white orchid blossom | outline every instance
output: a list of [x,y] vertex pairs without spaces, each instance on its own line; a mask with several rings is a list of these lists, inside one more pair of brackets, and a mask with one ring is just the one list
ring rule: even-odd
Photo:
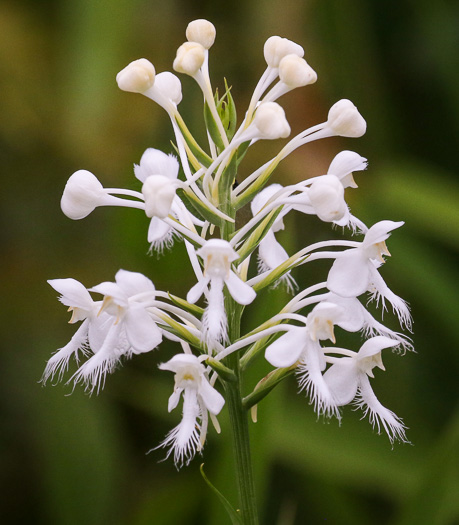
[[42,379],[43,383],[57,374],[60,380],[68,367],[70,358],[74,356],[77,364],[79,360],[78,351],[86,356],[91,352],[97,352],[102,345],[106,335],[108,326],[106,322],[108,318],[108,313],[99,314],[102,302],[93,300],[88,291],[79,281],[71,278],[47,280],[49,284],[61,295],[59,299],[72,313],[69,323],[73,324],[82,321],[82,323],[67,345],[57,351],[47,363]]
[[366,341],[361,347],[358,353],[348,351],[352,357],[335,358],[332,365],[325,373],[323,378],[338,406],[344,406],[354,401],[356,405],[364,410],[365,415],[369,415],[370,422],[380,433],[380,426],[384,428],[391,442],[398,440],[406,442],[405,430],[406,428],[402,421],[392,412],[383,406],[376,397],[372,389],[368,378],[374,377],[372,371],[375,366],[385,370],[382,362],[381,353],[383,349],[397,346],[399,342],[383,336],[377,336]]
[[194,303],[201,297],[210,282],[210,289],[207,296],[208,306],[205,311],[203,321],[203,339],[207,344],[211,351],[217,342],[225,341],[227,337],[227,319],[224,305],[223,286],[225,285],[235,301],[243,305],[250,304],[254,299],[256,294],[252,288],[238,277],[231,267],[232,262],[238,259],[238,255],[228,242],[220,239],[210,239],[196,252],[204,261],[204,273],[202,279],[191,288],[187,295],[187,302]]
[[181,423],[170,432],[160,446],[169,448],[167,458],[172,452],[177,469],[184,464],[188,465],[197,451],[201,451],[206,439],[208,423],[208,411],[213,416],[218,415],[225,403],[223,396],[209,383],[204,366],[199,358],[191,354],[177,354],[169,361],[159,365],[160,370],[172,371],[175,375],[175,385],[173,394],[169,398],[168,409],[169,413],[177,406],[181,396],[183,395],[183,413]]
[[123,356],[128,357],[153,350],[162,341],[162,334],[147,309],[155,299],[155,288],[151,280],[139,273],[119,270],[115,277],[115,282],[104,282],[90,289],[91,291],[102,294],[104,298],[99,311],[99,315],[105,314],[105,338],[98,348],[93,349],[94,355],[83,364],[73,376],[75,382],[82,380],[87,386],[90,391],[99,390],[104,384],[106,375],[111,372]]
[[[259,244],[258,249],[258,268],[260,273],[275,269],[290,257],[275,237],[275,233],[284,229],[283,215],[282,211],[278,216],[269,230]],[[271,198],[283,188],[280,184],[272,184],[264,189],[256,195],[251,204],[251,210],[254,217],[261,212],[263,208]],[[285,285],[288,291],[292,292],[297,286],[290,272],[286,272],[275,285],[281,283]]]
[[401,323],[409,328],[411,321],[409,310],[405,302],[388,288],[378,271],[379,266],[384,262],[383,255],[390,256],[385,241],[390,235],[391,231],[402,226],[404,222],[382,221],[372,226],[368,231],[359,247],[343,251],[338,255],[328,274],[327,285],[329,290],[343,297],[357,297],[368,291],[378,300],[388,300],[392,305]]

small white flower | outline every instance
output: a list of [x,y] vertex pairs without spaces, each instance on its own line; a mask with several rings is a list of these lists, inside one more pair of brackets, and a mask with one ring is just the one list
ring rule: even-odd
[[305,52],[301,46],[285,38],[277,36],[271,36],[266,40],[264,47],[264,57],[269,67],[278,68],[281,60],[286,56],[293,54],[303,58]]
[[317,79],[317,74],[304,59],[295,54],[291,54],[283,57],[279,64],[279,78],[289,89],[293,89],[315,83]]
[[124,91],[139,93],[143,93],[151,88],[155,81],[155,68],[147,59],[142,58],[132,62],[117,74],[116,80],[120,89]]
[[366,122],[359,112],[355,105],[351,101],[346,99],[342,99],[334,104],[330,109],[328,115],[327,125],[336,135],[346,137],[359,137],[365,134],[366,130]]
[[155,288],[151,280],[139,273],[119,270],[115,277],[116,282],[105,282],[93,287],[91,291],[105,295],[98,315],[104,314],[104,323],[105,336],[102,344],[97,348],[92,348],[94,355],[83,364],[73,377],[76,382],[83,380],[91,391],[98,390],[103,386],[107,373],[112,372],[122,356],[130,357],[134,354],[144,353],[153,350],[162,341],[162,334],[147,309],[155,297]]
[[187,302],[194,303],[201,297],[210,282],[210,290],[207,297],[208,303],[203,319],[203,339],[208,345],[212,350],[216,342],[226,340],[227,319],[224,304],[223,287],[226,283],[228,291],[236,302],[243,305],[251,304],[256,295],[255,291],[231,270],[231,263],[238,258],[238,254],[227,241],[219,239],[210,239],[196,252],[204,261],[204,271],[203,278],[188,291]]
[[99,206],[112,204],[113,198],[106,193],[102,185],[96,177],[90,172],[86,170],[78,170],[67,181],[61,200],[61,209],[66,216],[74,220],[78,220],[86,217]]
[[[289,258],[288,254],[275,237],[275,233],[284,229],[283,216],[281,212],[277,217],[272,226],[260,243],[258,247],[258,268],[260,273],[275,269]],[[269,200],[272,197],[283,188],[280,184],[272,184],[264,189],[255,196],[251,203],[251,210],[254,217],[259,213]],[[284,283],[288,291],[293,291],[296,287],[296,283],[289,271],[281,277],[277,283]]]
[[356,405],[364,410],[365,415],[369,414],[369,418],[372,425],[377,428],[379,434],[381,424],[387,433],[391,443],[395,440],[400,440],[406,442],[405,427],[403,423],[396,415],[381,404],[376,397],[371,387],[368,377],[373,377],[372,368],[378,367],[384,370],[380,353],[383,349],[396,346],[399,342],[383,336],[377,336],[366,341],[353,357],[341,357],[326,371],[323,378],[339,407],[351,403],[354,399]]
[[87,355],[90,350],[97,352],[103,344],[107,331],[106,322],[108,314],[98,315],[102,302],[93,300],[85,286],[73,278],[48,280],[48,282],[55,290],[61,294],[59,300],[68,307],[68,311],[73,312],[69,323],[83,322],[67,345],[60,349],[51,357],[46,366],[42,379],[43,383],[57,374],[60,381],[67,368],[70,358],[73,355],[78,363],[78,352],[81,351],[83,355]]
[[290,134],[291,130],[286,118],[283,108],[278,104],[274,102],[262,102],[258,107],[252,124],[258,131],[258,138],[273,140],[280,138],[287,138]]
[[186,37],[188,41],[192,42],[196,42],[202,45],[205,49],[209,49],[214,43],[216,35],[216,30],[214,25],[210,22],[204,19],[198,19],[189,23],[186,30]]
[[162,100],[170,101],[172,103],[176,106],[182,101],[182,89],[180,79],[171,72],[166,71],[156,74],[155,83],[151,90],[147,93],[144,93],[148,96],[152,95],[154,100],[158,103]]
[[160,250],[165,246],[172,244],[173,230],[168,224],[161,220],[169,215],[175,198],[176,184],[179,168],[179,164],[175,156],[166,154],[159,150],[152,148],[148,148],[142,156],[139,165],[134,165],[134,172],[136,177],[143,183],[142,192],[145,199],[145,207],[146,215],[152,219],[150,223],[148,234],[148,240],[154,248]]
[[[323,379],[322,373],[325,369],[326,365],[325,357],[318,340],[314,340],[307,325],[306,327],[293,327],[268,347],[265,352],[265,358],[272,365],[279,368],[287,368],[297,364],[297,374],[300,390],[305,390],[318,414],[323,414],[328,417],[335,416],[339,418],[339,411],[331,393]],[[315,336],[323,335],[316,332]]]
[[194,42],[186,42],[178,48],[176,57],[173,63],[173,69],[178,72],[186,74],[193,77],[197,74],[204,62],[206,54],[206,50],[200,43]]
[[328,170],[328,174],[334,175],[338,177],[345,188],[349,187],[356,188],[357,186],[353,178],[353,173],[351,172],[365,170],[368,164],[367,159],[354,152],[345,150],[337,154],[331,163]]
[[169,397],[168,412],[172,411],[178,404],[181,396],[183,395],[183,414],[181,423],[170,432],[160,446],[169,448],[167,458],[173,451],[175,464],[178,468],[190,462],[197,451],[201,450],[205,442],[208,423],[208,412],[213,416],[219,414],[225,402],[223,397],[207,380],[205,368],[199,358],[191,354],[178,354],[166,363],[158,365],[160,369],[175,372],[175,385],[173,394]]
[[403,222],[381,221],[371,227],[365,235],[364,240],[359,247],[346,250],[338,255],[329,272],[327,282],[327,286],[329,290],[343,297],[357,297],[367,291],[371,292],[373,298],[390,301],[401,323],[409,328],[411,324],[411,318],[407,304],[390,290],[378,272],[379,266],[384,262],[383,255],[389,255],[385,241],[389,236],[392,230],[398,228],[404,224]]
[[344,218],[349,211],[344,198],[344,187],[336,175],[323,175],[315,180],[311,185],[307,194],[311,204],[315,212],[320,219],[325,222],[337,222]]

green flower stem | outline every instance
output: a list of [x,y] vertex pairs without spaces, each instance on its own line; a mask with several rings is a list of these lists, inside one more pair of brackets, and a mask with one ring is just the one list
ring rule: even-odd
[[[258,520],[252,468],[248,422],[248,414],[242,403],[241,380],[241,372],[238,355],[234,353],[226,358],[226,364],[236,375],[237,381],[225,383],[225,397],[230,419],[235,457],[236,471],[241,516],[243,525],[258,525]],[[233,308],[228,311],[230,334],[231,339],[237,338],[240,330],[240,317],[241,309],[232,300],[228,300],[228,307],[232,303]]]
[[[225,399],[230,418],[236,469],[236,474],[239,498],[239,507],[241,515],[241,524],[246,525],[258,525],[258,516],[255,495],[250,447],[250,441],[248,423],[248,412],[243,406],[242,397],[241,370],[238,353],[236,352],[224,359],[224,365],[234,372],[236,380],[225,382]],[[235,302],[229,293],[225,292],[225,306],[228,322],[228,335],[231,343],[240,338],[240,329],[243,307]],[[221,229],[222,238],[228,241],[234,232],[235,224],[225,221]],[[222,207],[225,213],[235,218],[235,210],[229,204],[229,197],[231,188],[227,188],[227,197]]]

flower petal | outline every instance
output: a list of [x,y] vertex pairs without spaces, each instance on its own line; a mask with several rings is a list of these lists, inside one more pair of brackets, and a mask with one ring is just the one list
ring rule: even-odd
[[265,355],[266,360],[272,365],[278,368],[286,368],[291,366],[297,362],[300,358],[305,346],[305,339],[307,336],[307,331],[303,328],[292,328],[266,348]]
[[162,336],[160,331],[156,324],[144,307],[132,305],[127,311],[123,319],[123,323],[125,327],[127,337],[133,349],[133,353],[141,353],[151,351],[162,342]]
[[214,388],[213,388],[205,377],[202,377],[199,393],[201,397],[204,404],[208,411],[215,415],[219,414],[225,403],[225,400],[221,394]]
[[351,249],[344,252],[336,259],[329,272],[327,282],[327,286],[329,290],[343,297],[357,297],[362,294],[368,289],[370,273],[369,262],[359,249]]
[[343,357],[345,358],[340,358],[340,362],[332,365],[324,374],[323,378],[329,389],[338,407],[339,406],[343,406],[351,402],[355,397],[357,392],[359,377],[359,373],[354,361],[352,358]]
[[248,305],[254,300],[256,296],[256,292],[252,289],[250,285],[241,280],[233,271],[229,271],[229,277],[224,280],[229,292],[235,301],[242,305]]

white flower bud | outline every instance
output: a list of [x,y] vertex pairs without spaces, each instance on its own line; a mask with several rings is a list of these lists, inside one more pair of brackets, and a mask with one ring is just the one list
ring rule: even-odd
[[279,64],[279,77],[282,82],[292,89],[315,83],[317,79],[317,74],[304,59],[293,53],[282,58]]
[[280,62],[286,55],[293,54],[303,58],[305,52],[301,46],[285,38],[282,38],[278,36],[273,36],[268,38],[264,46],[264,56],[268,66],[275,68],[279,67]]
[[167,71],[158,74],[155,79],[155,89],[164,97],[172,101],[176,106],[180,103],[182,99],[182,90],[181,83],[178,77],[172,73]]
[[143,93],[152,87],[155,81],[155,67],[146,59],[142,58],[132,62],[117,74],[116,80],[120,89],[124,91],[139,93]]
[[142,192],[145,199],[145,211],[147,216],[151,218],[156,217],[163,219],[169,215],[173,200],[175,196],[176,187],[173,181],[168,177],[161,175],[155,175],[147,177],[142,187]]
[[325,175],[318,178],[311,186],[308,193],[310,201],[318,217],[325,222],[331,222],[338,221],[344,216],[347,211],[347,206],[344,199],[344,187],[336,176],[332,175]]
[[361,137],[366,131],[366,122],[359,112],[355,105],[349,99],[342,99],[333,105],[329,110],[327,123],[328,127],[332,129],[336,135],[346,137]]
[[200,70],[205,58],[205,49],[200,43],[192,42],[186,42],[178,48],[176,57],[173,63],[173,67],[177,72],[187,74],[193,77]]
[[72,175],[68,180],[64,189],[63,195],[61,199],[61,209],[66,216],[74,220],[82,219],[87,216],[99,205],[100,205],[106,196],[103,186],[95,176],[90,172],[86,170],[79,170]]
[[287,138],[291,132],[290,127],[286,119],[284,110],[280,105],[274,102],[264,102],[259,105],[254,117],[253,124],[260,131],[261,138],[268,139]]
[[186,30],[186,36],[187,40],[191,42],[195,42],[201,44],[205,49],[209,49],[213,44],[215,40],[216,34],[216,29],[212,23],[204,19],[198,19],[189,23]]

